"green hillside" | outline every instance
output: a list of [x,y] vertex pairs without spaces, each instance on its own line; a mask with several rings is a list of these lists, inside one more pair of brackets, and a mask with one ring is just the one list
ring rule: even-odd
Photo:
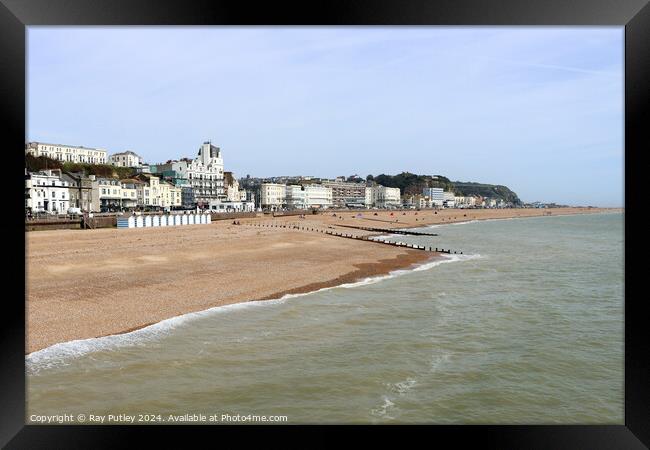
[[453,189],[453,185],[449,179],[440,175],[418,175],[407,172],[404,172],[394,176],[383,174],[375,176],[369,175],[366,179],[374,181],[381,185],[389,187],[396,187],[400,188],[402,194],[411,195],[420,194],[424,188],[431,187],[440,187],[447,191]]
[[118,167],[110,165],[94,164],[63,162],[43,156],[35,157],[27,153],[25,156],[25,166],[29,172],[33,172],[48,169],[61,169],[68,172],[82,172],[88,175],[95,175],[99,177],[122,179],[132,177],[136,172],[134,169],[126,167]]
[[454,181],[453,184],[454,188],[454,192],[458,195],[466,196],[475,195],[503,200],[515,204],[520,204],[521,202],[516,193],[509,189],[508,186],[487,184],[472,182],[466,182]]
[[400,188],[402,194],[408,195],[421,194],[424,188],[431,187],[437,187],[442,188],[446,191],[454,192],[457,196],[480,196],[503,200],[515,204],[520,204],[521,202],[516,193],[511,190],[506,186],[472,182],[450,181],[448,178],[441,175],[418,175],[406,172],[395,175],[391,175],[381,174],[376,176],[368,175],[367,180],[374,181],[383,186]]

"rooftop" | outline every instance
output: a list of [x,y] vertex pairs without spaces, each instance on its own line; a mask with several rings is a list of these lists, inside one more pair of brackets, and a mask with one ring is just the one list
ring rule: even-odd
[[27,144],[30,147],[36,147],[34,146],[41,144],[39,145],[57,146],[61,147],[78,148],[92,150],[103,151],[105,152],[106,150],[100,148],[96,148],[88,147],[63,144],[48,143],[37,141],[34,141]]
[[137,157],[139,158],[141,157],[134,152],[129,150],[128,151],[120,152],[116,153],[110,156],[123,155],[132,155]]

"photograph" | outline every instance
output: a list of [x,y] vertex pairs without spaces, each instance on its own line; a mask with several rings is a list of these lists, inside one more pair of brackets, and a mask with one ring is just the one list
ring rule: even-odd
[[30,425],[296,425],[304,424],[551,425],[625,425],[625,267],[625,27],[617,26],[32,26],[25,30],[25,424]]

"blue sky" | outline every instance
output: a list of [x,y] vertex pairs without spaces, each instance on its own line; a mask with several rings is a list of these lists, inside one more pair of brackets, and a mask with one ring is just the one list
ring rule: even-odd
[[308,175],[326,177],[407,172],[444,175],[453,180],[506,184],[525,201],[555,201],[560,203],[617,206],[623,205],[623,27],[348,27],[29,27],[27,74],[28,140],[106,148],[110,153],[132,149],[151,163],[195,155],[204,139],[222,148],[226,168],[237,176]]

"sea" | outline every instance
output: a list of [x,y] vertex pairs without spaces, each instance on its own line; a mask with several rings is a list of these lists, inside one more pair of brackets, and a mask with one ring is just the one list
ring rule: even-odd
[[133,423],[181,423],[398,424],[624,424],[624,213],[592,214],[474,221],[416,228],[439,236],[383,236],[384,239],[450,249],[452,254],[418,267],[305,294],[215,308],[170,319],[131,333],[55,345],[27,356],[27,423],[36,423],[51,415],[70,414],[79,423],[91,423],[90,417],[113,417],[113,424],[135,416]]

